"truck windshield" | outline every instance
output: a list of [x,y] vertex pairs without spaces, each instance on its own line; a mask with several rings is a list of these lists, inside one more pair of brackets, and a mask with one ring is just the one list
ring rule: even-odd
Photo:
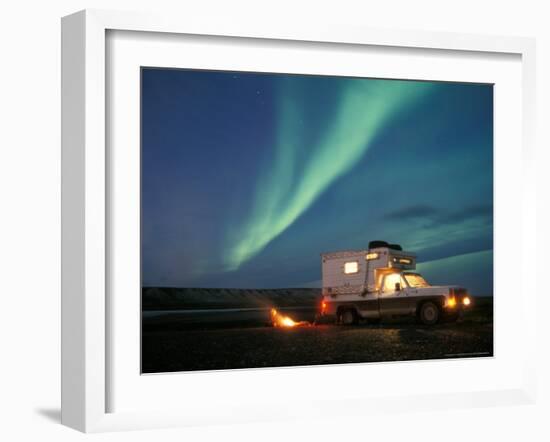
[[404,274],[404,276],[409,286],[412,287],[416,288],[421,287],[428,287],[429,285],[426,281],[421,275],[417,274]]

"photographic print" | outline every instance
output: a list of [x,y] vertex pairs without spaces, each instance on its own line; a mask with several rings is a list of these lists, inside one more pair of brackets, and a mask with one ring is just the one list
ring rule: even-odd
[[493,357],[493,84],[488,84],[251,72],[215,71],[143,67],[141,73],[141,371],[147,373],[484,357]]

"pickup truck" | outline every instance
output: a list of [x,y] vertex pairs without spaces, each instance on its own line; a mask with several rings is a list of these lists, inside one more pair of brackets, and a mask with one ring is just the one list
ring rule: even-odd
[[351,250],[321,254],[323,283],[321,304],[318,319],[334,319],[338,324],[351,325],[362,319],[374,324],[385,318],[413,316],[422,324],[433,325],[443,320],[455,320],[460,317],[463,311],[471,306],[472,300],[466,289],[455,285],[432,286],[418,273],[413,271],[416,267],[416,255],[403,251],[399,245],[387,243],[383,241],[372,241],[367,250]]

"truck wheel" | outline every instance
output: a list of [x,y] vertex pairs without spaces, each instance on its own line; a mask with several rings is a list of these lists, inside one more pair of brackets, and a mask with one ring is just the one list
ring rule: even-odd
[[439,320],[440,316],[440,309],[435,303],[431,302],[425,302],[421,307],[419,314],[419,318],[421,322],[425,325],[432,325],[436,324]]
[[346,325],[351,325],[355,324],[357,319],[356,316],[355,311],[348,309],[349,310],[344,310],[340,315],[340,320],[341,324]]

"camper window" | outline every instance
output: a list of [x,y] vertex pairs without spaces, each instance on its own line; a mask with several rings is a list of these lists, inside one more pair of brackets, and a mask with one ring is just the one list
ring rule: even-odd
[[408,258],[398,258],[394,257],[393,260],[393,262],[401,264],[410,265],[412,264],[412,260]]
[[347,274],[351,274],[358,273],[359,269],[358,268],[358,261],[353,261],[349,262],[346,262],[344,265],[344,273]]

